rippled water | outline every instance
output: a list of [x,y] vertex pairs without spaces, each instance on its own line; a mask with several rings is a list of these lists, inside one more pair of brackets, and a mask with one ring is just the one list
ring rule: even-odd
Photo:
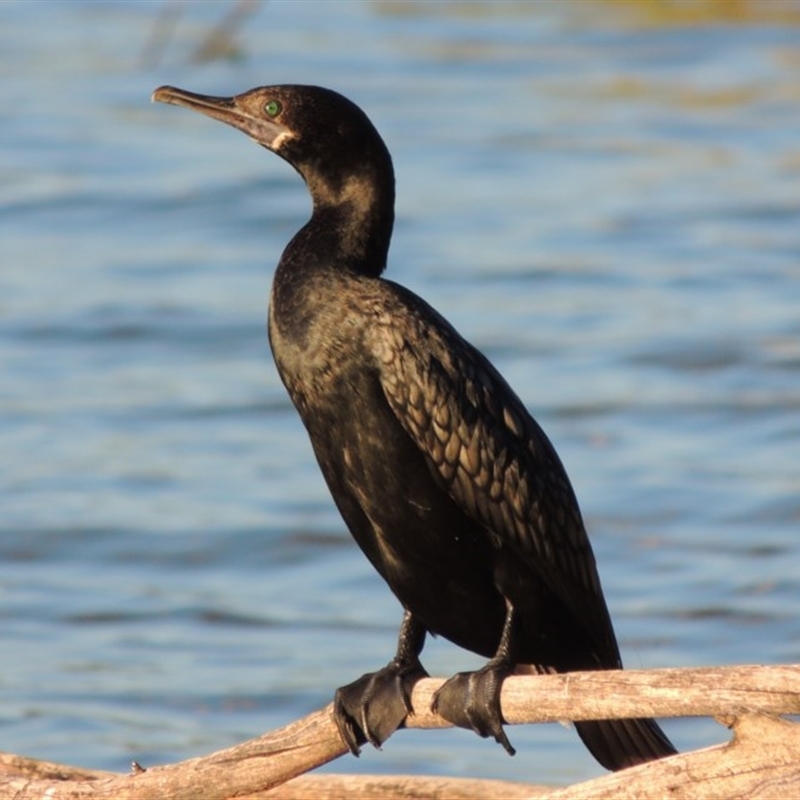
[[[800,30],[796,4],[753,3],[752,17],[653,15],[651,4],[268,3],[240,23],[232,58],[198,59],[197,48],[231,8],[229,3],[0,3],[0,750],[124,771],[133,758],[146,765],[206,753],[290,721],[330,701],[334,687],[384,663],[393,652],[400,609],[343,530],[271,361],[264,333],[267,289],[281,249],[309,213],[306,190],[291,168],[229,129],[184,111],[149,104],[150,91],[163,82],[221,95],[276,81],[322,83],[350,95],[373,117],[394,155],[398,181],[398,218],[389,274],[430,300],[496,362],[555,441],[581,500],[627,665],[653,666],[797,661],[800,648],[800,458]],[[517,758],[463,731],[401,732],[379,752],[336,762],[335,770],[482,775],[562,784],[601,772],[572,733],[556,725],[512,729]],[[665,725],[681,749],[722,740],[726,733],[709,721],[675,721]],[[430,642],[424,660],[432,673],[445,675],[476,661],[442,642]]]

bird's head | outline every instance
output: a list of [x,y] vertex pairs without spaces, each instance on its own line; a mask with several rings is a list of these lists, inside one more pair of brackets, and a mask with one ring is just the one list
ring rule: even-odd
[[259,144],[279,155],[297,169],[309,186],[315,205],[339,205],[348,200],[355,190],[363,192],[367,186],[384,185],[391,189],[393,199],[394,179],[391,158],[383,141],[367,116],[357,105],[338,93],[321,87],[300,85],[261,86],[231,97],[217,97],[198,94],[169,86],[161,86],[151,95],[154,101],[187,107],[239,129]]

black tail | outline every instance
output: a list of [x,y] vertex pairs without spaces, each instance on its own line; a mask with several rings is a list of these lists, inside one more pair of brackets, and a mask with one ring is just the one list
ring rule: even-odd
[[575,723],[578,734],[595,759],[606,768],[615,771],[649,761],[675,754],[677,751],[658,725],[653,719],[623,719]]

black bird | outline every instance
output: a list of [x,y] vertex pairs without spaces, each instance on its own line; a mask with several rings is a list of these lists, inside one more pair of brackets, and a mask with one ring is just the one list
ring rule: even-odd
[[[499,699],[503,678],[516,671],[557,672],[621,668],[621,658],[579,506],[564,468],[548,438],[494,366],[426,302],[408,290],[383,278],[394,220],[394,176],[391,158],[381,137],[362,110],[337,92],[314,86],[286,85],[257,88],[230,98],[203,96],[167,86],[155,90],[153,100],[187,107],[237,128],[290,163],[305,180],[313,200],[313,214],[284,250],[274,278],[269,313],[269,338],[280,376],[309,433],[314,452],[334,500],[352,535],[405,609],[396,656],[384,667],[336,691],[335,718],[344,739],[355,755],[366,740],[378,747],[406,719],[412,685],[426,673],[419,660],[427,631],[490,659],[481,670],[455,675],[437,692],[435,709],[453,723],[494,738],[514,754],[503,728]],[[676,752],[653,719],[576,722],[578,733],[595,758],[606,768],[616,770]]]

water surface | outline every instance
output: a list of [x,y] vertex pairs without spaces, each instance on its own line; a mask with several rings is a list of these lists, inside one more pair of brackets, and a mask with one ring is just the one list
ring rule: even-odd
[[[389,273],[434,304],[497,364],[551,436],[567,466],[584,510],[626,664],[635,667],[797,662],[800,649],[799,545],[800,496],[800,32],[787,5],[745,18],[656,18],[627,6],[543,4],[268,3],[240,24],[232,57],[199,59],[193,55],[228,11],[229,4],[85,3],[0,4],[0,478],[0,750],[124,772],[133,758],[146,766],[210,752],[295,719],[329,702],[334,688],[384,663],[393,653],[400,608],[347,535],[319,475],[305,434],[277,378],[265,338],[266,299],[275,262],[310,210],[306,190],[291,168],[229,129],[179,109],[150,105],[150,91],[164,82],[219,95],[276,82],[322,83],[343,92],[367,109],[393,152],[398,180],[398,215]],[[566,783],[601,773],[572,732],[559,726],[513,728],[518,757],[462,731],[401,732],[379,752],[334,763],[335,770],[454,774]],[[665,726],[681,749],[722,741],[727,733],[710,721],[673,721]],[[430,642],[424,660],[431,673],[445,675],[479,662],[443,642]]]

